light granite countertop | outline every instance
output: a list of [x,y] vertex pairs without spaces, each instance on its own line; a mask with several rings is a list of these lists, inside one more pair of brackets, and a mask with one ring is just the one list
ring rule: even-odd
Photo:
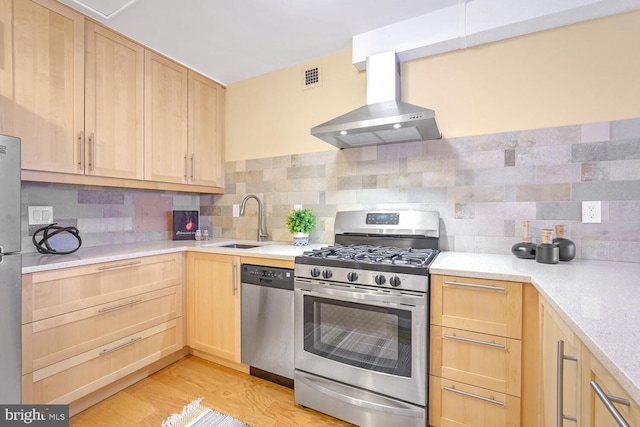
[[[509,255],[501,255],[455,252],[441,252],[430,267],[431,274],[440,274],[526,282],[531,282],[585,344],[598,360],[605,366],[636,402],[640,404],[640,311],[640,263],[631,263],[579,260],[554,265],[540,264],[532,260],[519,259]],[[327,246],[322,244],[312,244],[306,247],[297,247],[285,242],[259,242],[218,238],[206,241],[164,241],[84,248],[71,255],[22,254],[23,274],[49,270],[173,252],[196,251],[276,259],[291,260],[305,251]],[[220,246],[234,243],[259,245],[255,248],[245,249],[225,248]]]

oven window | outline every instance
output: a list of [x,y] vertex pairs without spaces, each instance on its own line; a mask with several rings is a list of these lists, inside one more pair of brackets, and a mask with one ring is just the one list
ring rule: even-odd
[[380,307],[304,295],[304,349],[322,357],[365,369],[411,378],[411,311]]

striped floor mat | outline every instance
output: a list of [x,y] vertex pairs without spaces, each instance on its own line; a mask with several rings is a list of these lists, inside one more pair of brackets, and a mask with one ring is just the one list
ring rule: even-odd
[[209,408],[200,404],[203,398],[199,398],[184,406],[182,413],[178,414],[172,414],[162,423],[162,427],[250,427],[249,425],[234,418]]

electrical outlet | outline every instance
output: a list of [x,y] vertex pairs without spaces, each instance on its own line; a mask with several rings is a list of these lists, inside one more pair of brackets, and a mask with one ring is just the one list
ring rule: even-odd
[[233,217],[239,217],[239,206],[238,204],[234,204],[233,207]]
[[582,223],[601,223],[601,201],[582,201]]
[[49,224],[53,223],[53,213],[52,206],[28,206],[28,225],[36,225]]
[[299,204],[294,204],[294,210],[299,210],[303,209],[303,205]]

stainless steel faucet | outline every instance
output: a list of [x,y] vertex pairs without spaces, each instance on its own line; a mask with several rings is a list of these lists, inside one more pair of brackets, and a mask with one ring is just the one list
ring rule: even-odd
[[257,242],[263,242],[264,238],[269,236],[266,229],[264,218],[263,204],[259,197],[253,194],[249,194],[242,200],[240,211],[240,215],[244,215],[246,202],[252,198],[256,200],[258,204],[258,221]]

